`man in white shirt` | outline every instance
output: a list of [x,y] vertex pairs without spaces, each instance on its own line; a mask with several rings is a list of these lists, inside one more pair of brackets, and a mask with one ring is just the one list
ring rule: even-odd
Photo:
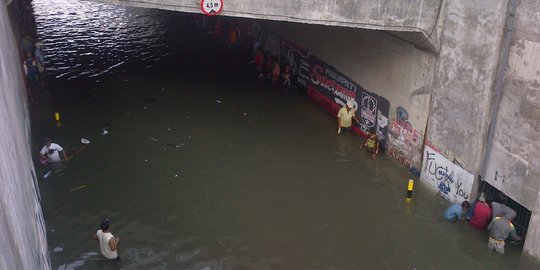
[[355,115],[356,109],[354,108],[355,103],[351,100],[347,101],[346,106],[342,107],[338,112],[337,116],[338,128],[338,135],[342,132],[347,131],[351,128],[352,124],[352,119],[354,119],[357,123],[359,122]]
[[114,260],[119,258],[117,250],[120,241],[120,237],[115,237],[110,233],[109,229],[110,219],[106,219],[101,222],[100,227],[101,229],[96,232],[95,239],[99,240],[100,246],[100,251],[101,255],[107,259]]
[[40,152],[40,157],[43,164],[43,161],[55,163],[63,161],[62,160],[59,153],[61,152],[63,157],[64,157],[64,160],[68,160],[67,159],[66,155],[61,146],[57,144],[52,142],[52,139],[48,138],[45,138],[46,145],[42,148]]

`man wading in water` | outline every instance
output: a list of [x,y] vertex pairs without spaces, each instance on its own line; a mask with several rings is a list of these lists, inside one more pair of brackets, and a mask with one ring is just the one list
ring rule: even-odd
[[379,149],[379,144],[378,137],[376,134],[372,129],[368,134],[368,136],[366,139],[365,143],[366,151],[371,154],[372,158],[375,158],[378,153]]
[[101,255],[107,259],[111,260],[115,260],[119,261],[120,257],[118,255],[117,249],[120,241],[120,237],[115,237],[109,232],[109,228],[110,220],[106,219],[101,222],[100,227],[101,229],[97,231],[96,236],[95,234],[94,238],[100,241],[100,251]]
[[352,119],[354,119],[357,123],[359,122],[355,115],[356,109],[353,107],[355,107],[355,103],[353,101],[349,100],[338,112],[337,116],[338,132],[336,133],[340,134],[342,132],[350,131],[352,128]]
[[64,158],[64,160],[68,160],[67,156],[66,155],[61,146],[55,143],[53,143],[51,138],[46,137],[44,140],[45,140],[46,145],[41,149],[40,154],[40,161],[43,165],[47,164],[47,162],[57,163],[62,161],[62,160],[59,153],[61,153]]

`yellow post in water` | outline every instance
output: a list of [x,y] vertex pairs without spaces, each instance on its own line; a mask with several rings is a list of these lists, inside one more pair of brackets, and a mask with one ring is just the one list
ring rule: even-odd
[[407,189],[407,198],[411,198],[412,196],[413,189],[414,185],[414,180],[410,179],[408,182]]
[[60,114],[57,112],[55,112],[54,115],[54,117],[56,121],[60,121]]

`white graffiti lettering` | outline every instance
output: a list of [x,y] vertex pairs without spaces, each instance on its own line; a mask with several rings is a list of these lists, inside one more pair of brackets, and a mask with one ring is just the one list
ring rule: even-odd
[[470,192],[472,189],[473,176],[438,153],[433,150],[428,146],[426,146],[424,152],[424,163],[420,178],[428,180],[428,182],[441,196],[450,201],[462,201],[470,199]]

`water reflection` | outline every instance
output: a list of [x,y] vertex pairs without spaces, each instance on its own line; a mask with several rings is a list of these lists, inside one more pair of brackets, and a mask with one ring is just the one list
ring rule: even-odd
[[[93,142],[86,151],[71,162],[63,174],[41,183],[47,225],[55,230],[48,234],[50,246],[62,246],[64,251],[51,253],[54,265],[61,269],[118,269],[116,263],[103,260],[96,253],[80,255],[82,251],[97,250],[97,243],[88,240],[102,217],[112,217],[112,233],[122,238],[120,253],[123,269],[382,269],[438,269],[446,266],[501,269],[513,266],[523,269],[531,265],[521,258],[517,249],[512,249],[503,257],[494,257],[485,250],[488,236],[473,230],[466,224],[448,224],[440,216],[447,203],[418,186],[412,205],[404,203],[404,182],[411,176],[383,156],[373,161],[359,149],[360,139],[353,135],[336,137],[334,116],[329,116],[299,92],[286,92],[251,79],[248,71],[232,68],[218,45],[196,55],[202,46],[210,47],[222,40],[193,39],[181,56],[175,55],[175,42],[205,36],[195,31],[186,35],[176,26],[186,20],[181,15],[162,11],[126,8],[82,1],[34,0],[39,36],[45,43],[48,65],[57,82],[102,80],[84,100],[82,90],[77,88],[76,105],[54,104],[66,111],[65,129],[53,129],[65,139],[78,143],[82,134]],[[175,65],[156,72],[147,72],[150,66],[161,66],[169,56],[179,61]],[[98,134],[104,123],[111,123],[110,134],[103,136]],[[87,188],[72,192],[68,190],[84,184]],[[62,101],[65,97],[59,93],[56,98]]]
[[129,8],[88,1],[58,0],[33,0],[36,19],[38,37],[44,44],[44,52],[46,56],[46,65],[49,71],[54,77],[68,80],[87,77],[98,77],[104,74],[121,72],[125,71],[128,65],[138,65],[144,67],[150,67],[154,62],[158,61],[169,54],[167,46],[164,40],[164,17],[160,15],[167,12],[158,10]]

